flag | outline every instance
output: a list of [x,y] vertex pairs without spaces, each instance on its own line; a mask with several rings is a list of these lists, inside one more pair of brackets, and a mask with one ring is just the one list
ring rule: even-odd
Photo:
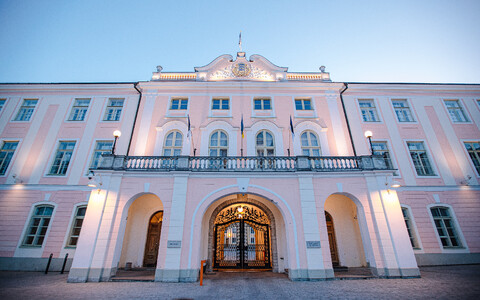
[[191,134],[191,128],[190,119],[189,115],[187,115],[188,119],[188,127],[187,138],[189,138]]
[[294,139],[294,129],[292,119],[290,115],[290,128],[292,135],[292,139]]
[[239,39],[239,45],[241,51],[242,42],[241,41],[241,32],[240,30]]
[[242,140],[244,137],[244,125],[243,120],[243,116],[242,114],[241,123],[241,134]]

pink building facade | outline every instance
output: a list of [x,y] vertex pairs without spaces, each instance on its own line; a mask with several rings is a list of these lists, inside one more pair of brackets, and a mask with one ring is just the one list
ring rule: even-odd
[[[471,84],[386,84],[332,82],[323,67],[319,73],[292,73],[258,55],[247,57],[240,51],[235,58],[226,54],[193,72],[167,73],[159,66],[149,82],[92,84],[0,84],[0,233],[0,268],[8,270],[44,270],[49,255],[53,253],[52,269],[59,269],[67,253],[70,282],[107,281],[121,268],[155,268],[155,280],[172,282],[197,280],[202,259],[212,270],[261,269],[287,273],[292,280],[315,280],[332,278],[336,267],[368,267],[379,277],[419,277],[418,265],[480,263],[480,230],[476,222],[480,216],[480,86]],[[122,131],[117,140],[112,133],[116,130]]]

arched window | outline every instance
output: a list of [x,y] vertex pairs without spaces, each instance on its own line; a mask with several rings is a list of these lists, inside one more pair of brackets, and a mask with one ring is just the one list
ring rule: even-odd
[[316,134],[310,131],[306,131],[302,133],[301,137],[302,155],[307,156],[320,156],[321,151]]
[[23,246],[42,246],[49,226],[54,207],[49,205],[39,205],[34,208],[34,212],[31,218],[30,223],[26,232],[23,242]]
[[164,156],[177,156],[181,155],[182,147],[183,136],[182,135],[179,131],[171,131],[167,136],[165,140],[164,148],[163,153]]
[[228,150],[228,140],[227,135],[224,131],[218,130],[214,132],[213,132],[210,137],[209,148],[209,156],[223,156],[221,157],[227,156]]
[[256,150],[257,156],[274,156],[275,154],[275,145],[273,136],[269,131],[265,130],[260,130],[262,131],[259,131],[256,137]]

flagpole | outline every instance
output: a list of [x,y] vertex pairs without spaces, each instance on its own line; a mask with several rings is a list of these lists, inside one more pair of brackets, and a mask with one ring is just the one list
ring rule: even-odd
[[244,130],[243,117],[243,113],[242,115],[241,120],[241,157],[243,157],[243,146]]

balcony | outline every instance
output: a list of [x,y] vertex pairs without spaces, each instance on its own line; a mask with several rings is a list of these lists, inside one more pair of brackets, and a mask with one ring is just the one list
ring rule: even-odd
[[102,160],[97,170],[111,170],[134,171],[157,172],[179,171],[202,172],[293,172],[300,171],[323,172],[344,172],[370,170],[388,170],[383,157],[381,156],[333,156],[309,157],[305,156],[285,157],[276,156],[274,157],[218,157],[204,156],[206,157],[178,156],[169,157],[161,156],[133,156],[111,155],[103,155]]

